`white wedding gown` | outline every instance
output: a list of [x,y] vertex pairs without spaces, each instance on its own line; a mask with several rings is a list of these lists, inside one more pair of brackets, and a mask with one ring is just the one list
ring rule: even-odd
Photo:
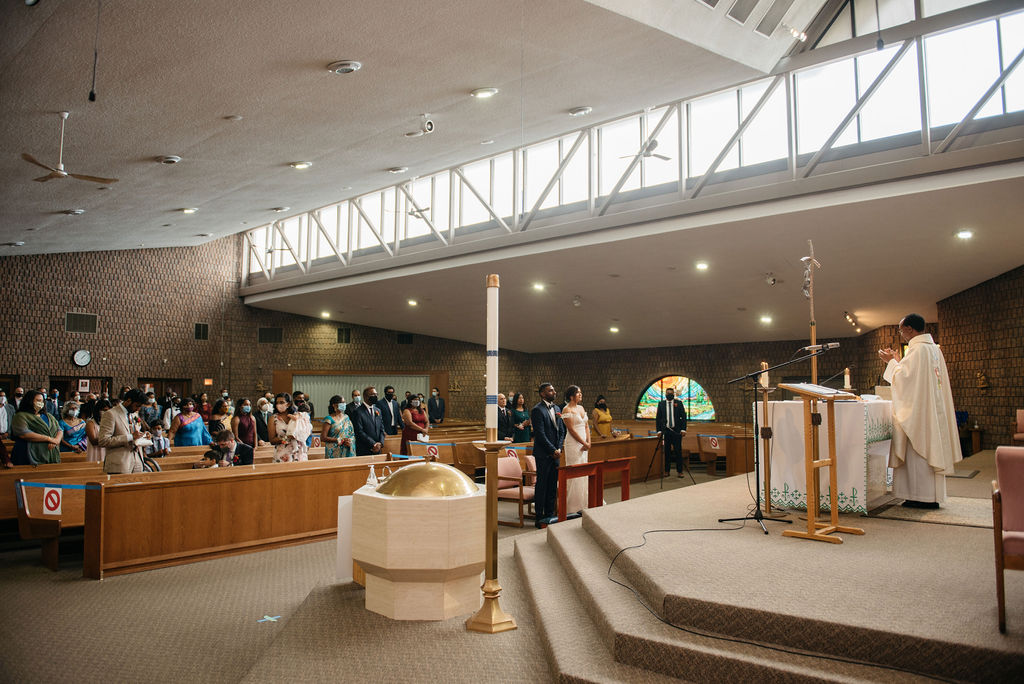
[[[570,514],[580,511],[588,507],[588,478],[582,477],[572,479],[567,482],[566,513]],[[567,430],[564,446],[564,465],[573,465],[588,462],[588,453],[583,449],[583,445],[573,437],[571,433]],[[588,420],[580,407],[574,410],[563,410],[562,418],[565,423],[586,439],[588,431]]]

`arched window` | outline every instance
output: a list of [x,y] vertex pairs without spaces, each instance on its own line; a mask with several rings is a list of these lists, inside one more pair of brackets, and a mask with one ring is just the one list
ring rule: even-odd
[[689,420],[711,421],[715,419],[715,410],[711,401],[703,387],[695,381],[683,376],[670,375],[659,378],[648,386],[641,394],[636,405],[635,415],[636,419],[655,419],[658,403],[664,399],[665,391],[670,388],[674,388],[676,398],[682,401]]

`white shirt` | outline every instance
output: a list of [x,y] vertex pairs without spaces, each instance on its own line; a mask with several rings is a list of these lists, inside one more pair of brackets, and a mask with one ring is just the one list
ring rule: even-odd
[[6,408],[6,403],[0,406],[0,433],[9,433],[8,414]]

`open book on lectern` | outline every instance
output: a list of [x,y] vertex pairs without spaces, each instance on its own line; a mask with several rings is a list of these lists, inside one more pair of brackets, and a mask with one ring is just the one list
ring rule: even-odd
[[811,394],[823,397],[834,396],[838,398],[856,399],[856,396],[847,391],[810,383],[780,383],[780,387],[799,393]]

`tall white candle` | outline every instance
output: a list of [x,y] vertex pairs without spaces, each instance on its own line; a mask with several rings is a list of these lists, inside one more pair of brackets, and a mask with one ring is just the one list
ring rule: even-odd
[[486,369],[486,398],[485,419],[486,437],[487,441],[497,441],[498,350],[499,318],[498,312],[499,276],[495,274],[491,274],[486,277],[487,295]]
[[761,363],[761,367],[764,372],[760,374],[759,378],[761,386],[766,389],[769,388],[769,375],[766,369],[769,367],[767,362],[763,361]]
[[852,387],[851,383],[850,368],[846,367],[844,370],[844,389],[851,389]]

